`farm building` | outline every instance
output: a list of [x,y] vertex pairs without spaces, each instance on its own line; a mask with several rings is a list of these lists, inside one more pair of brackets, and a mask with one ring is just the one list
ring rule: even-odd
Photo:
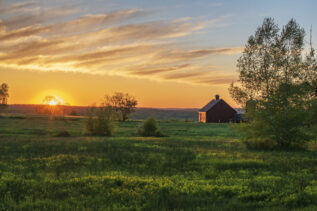
[[199,122],[208,123],[219,123],[232,122],[236,122],[238,121],[237,116],[238,118],[237,111],[234,109],[229,105],[222,99],[220,99],[219,95],[215,95],[215,99],[212,100],[206,105],[201,109],[199,111]]

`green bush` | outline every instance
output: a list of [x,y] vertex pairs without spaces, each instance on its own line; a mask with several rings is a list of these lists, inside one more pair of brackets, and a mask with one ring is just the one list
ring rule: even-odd
[[248,139],[250,140],[245,140],[244,143],[248,149],[263,150],[269,150],[273,149],[277,146],[275,142],[275,141],[267,139]]
[[151,117],[144,121],[144,122],[138,130],[138,134],[142,136],[146,136],[147,137],[152,136],[157,137],[161,137],[163,136],[162,132],[161,132],[159,127],[155,118]]
[[55,133],[55,137],[69,137],[70,135],[70,133],[66,130],[63,130],[59,131],[56,135]]
[[115,119],[116,115],[114,110],[110,107],[101,107],[95,108],[97,107],[93,107],[87,110],[87,118],[84,123],[85,131],[84,133],[88,135],[109,136],[113,135],[116,129]]

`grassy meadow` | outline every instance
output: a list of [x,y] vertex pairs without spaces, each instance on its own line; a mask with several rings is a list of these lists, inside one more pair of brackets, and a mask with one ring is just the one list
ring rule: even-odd
[[[307,150],[299,151],[254,151],[246,149],[236,133],[230,129],[229,124],[203,124],[194,122],[174,121],[159,122],[162,131],[167,137],[139,137],[136,132],[142,121],[119,122],[116,134],[112,137],[95,137],[83,135],[83,118],[59,118],[52,120],[46,117],[25,115],[17,116],[12,115],[0,118],[0,210],[103,210],[107,209],[120,210],[256,210],[317,210],[317,144],[311,141]],[[59,133],[66,130],[70,133],[70,137],[58,137]]]

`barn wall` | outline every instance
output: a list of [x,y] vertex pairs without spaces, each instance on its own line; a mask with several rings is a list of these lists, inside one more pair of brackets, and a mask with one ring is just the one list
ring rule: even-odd
[[206,122],[206,112],[199,112],[199,122],[207,123]]
[[205,122],[216,122],[214,123],[222,122],[220,123],[227,122],[234,122],[235,120],[236,111],[226,103],[222,100],[215,105],[208,111],[205,113],[207,113],[206,118],[207,121]]

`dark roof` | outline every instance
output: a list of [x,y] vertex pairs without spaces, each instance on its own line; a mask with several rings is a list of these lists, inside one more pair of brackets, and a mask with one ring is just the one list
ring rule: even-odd
[[199,112],[207,112],[209,110],[215,105],[219,102],[221,101],[221,99],[215,100],[214,99],[212,100],[206,105],[201,109],[200,108]]

